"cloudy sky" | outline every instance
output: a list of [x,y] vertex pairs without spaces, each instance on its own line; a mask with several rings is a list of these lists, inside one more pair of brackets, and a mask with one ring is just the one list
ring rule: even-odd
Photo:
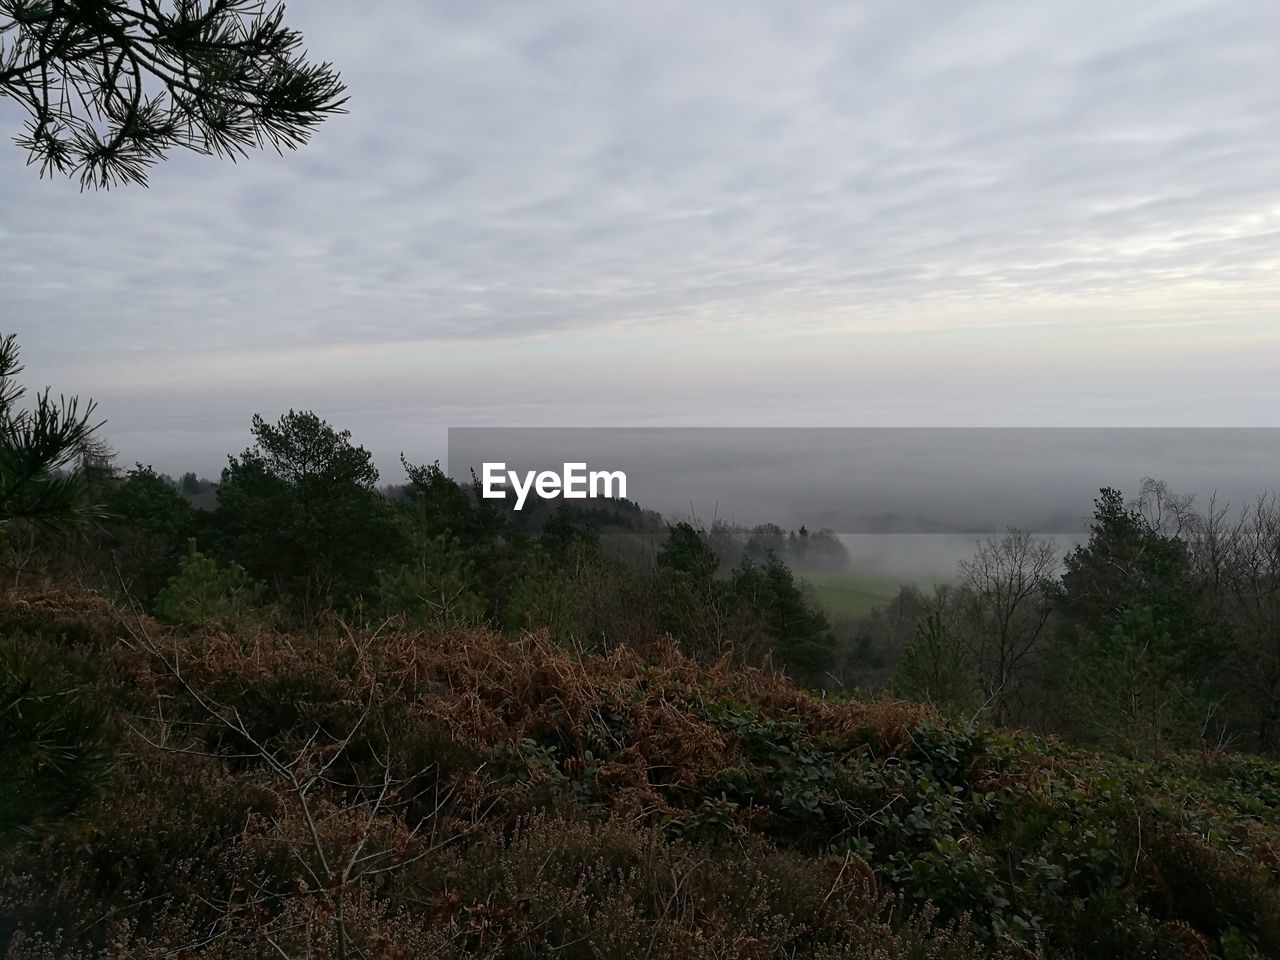
[[[0,149],[0,327],[19,333],[32,382],[96,397],[122,460],[211,473],[246,441],[249,414],[312,407],[371,447],[390,478],[401,449],[417,460],[444,455],[443,427],[474,424],[925,425],[1151,424],[1280,426],[1280,9],[1271,0],[828,3],[445,3],[393,0],[371,5],[299,0],[287,12],[315,57],[336,62],[350,88],[350,114],[327,122],[301,153],[228,162],[180,155],[155,169],[151,187],[82,195],[74,182],[40,180],[17,148]],[[0,129],[18,132],[17,108],[0,99]]]

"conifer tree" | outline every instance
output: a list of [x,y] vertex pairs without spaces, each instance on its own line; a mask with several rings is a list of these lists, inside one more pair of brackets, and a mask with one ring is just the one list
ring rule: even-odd
[[14,334],[0,338],[0,538],[9,524],[22,521],[47,530],[65,530],[87,524],[102,515],[89,496],[86,462],[92,453],[95,431],[102,425],[93,421],[95,404],[91,401],[82,406],[76,397],[53,399],[48,388],[36,395],[30,407],[20,405],[27,392],[15,379],[23,371]]
[[948,630],[942,606],[944,601],[940,598],[919,622],[914,635],[903,651],[902,658],[894,678],[894,690],[897,695],[913,701],[932,704],[948,712],[964,715],[974,713],[981,705],[981,689],[976,671],[963,644]]

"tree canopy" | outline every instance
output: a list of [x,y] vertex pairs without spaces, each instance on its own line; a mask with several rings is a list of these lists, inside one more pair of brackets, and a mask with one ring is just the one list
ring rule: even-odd
[[300,33],[284,25],[284,5],[245,0],[0,0],[0,94],[15,99],[29,116],[16,140],[42,172],[79,176],[82,187],[106,188],[119,183],[145,184],[148,168],[175,146],[233,158],[256,148],[294,149],[308,141],[314,126],[343,109],[345,88],[332,64],[307,60]]
[[227,462],[219,490],[219,512],[227,544],[253,576],[266,580],[291,599],[305,616],[316,616],[329,602],[346,603],[375,584],[374,568],[399,552],[387,503],[374,488],[379,475],[367,450],[352,443],[349,431],[338,431],[311,411],[289,411],[274,425],[255,415],[251,424],[255,445]]

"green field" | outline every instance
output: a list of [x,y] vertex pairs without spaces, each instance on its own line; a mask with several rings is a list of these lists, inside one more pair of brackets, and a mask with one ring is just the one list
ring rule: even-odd
[[812,587],[825,613],[833,619],[853,619],[869,613],[874,607],[884,605],[896,594],[903,583],[904,578],[886,574],[852,569],[833,571],[817,571],[798,574],[799,578]]
[[796,574],[797,578],[812,588],[823,611],[833,620],[854,619],[865,615],[878,606],[883,606],[895,596],[903,585],[912,583],[927,592],[948,579],[938,574],[913,575],[847,568],[833,571],[803,571]]

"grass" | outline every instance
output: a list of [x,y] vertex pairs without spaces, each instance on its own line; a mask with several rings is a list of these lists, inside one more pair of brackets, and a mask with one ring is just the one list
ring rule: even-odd
[[834,571],[801,572],[798,577],[812,587],[823,610],[832,620],[854,619],[864,616],[876,607],[885,605],[895,596],[907,579],[898,576],[848,568]]

